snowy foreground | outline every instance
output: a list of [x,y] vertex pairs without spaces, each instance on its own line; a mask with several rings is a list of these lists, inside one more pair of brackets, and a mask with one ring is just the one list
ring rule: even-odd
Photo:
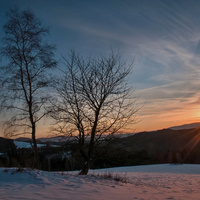
[[[21,172],[17,172],[17,169],[9,169],[0,168],[0,199],[22,199],[26,200],[35,199],[43,199],[54,200],[58,199],[77,200],[120,200],[143,199],[155,200],[156,199],[178,199],[182,200],[187,199],[189,200],[200,199],[200,165],[175,165],[166,164],[162,165],[150,165],[142,166],[124,167],[96,170],[92,170],[88,176],[78,176],[76,172],[69,173],[65,172],[64,173],[58,172],[47,172],[35,170],[26,170]],[[100,174],[107,174],[111,173],[115,177],[116,175],[125,178],[128,183],[117,182],[110,179],[105,179],[99,176],[93,176]]]

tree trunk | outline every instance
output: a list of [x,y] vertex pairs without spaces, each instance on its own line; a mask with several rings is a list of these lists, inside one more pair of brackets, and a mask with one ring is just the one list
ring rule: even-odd
[[83,167],[82,168],[82,169],[79,174],[80,175],[87,175],[89,170],[89,163],[90,162],[86,161]]
[[32,141],[33,145],[34,157],[34,163],[33,164],[35,168],[38,168],[39,161],[38,157],[37,146],[35,135],[36,135],[36,129],[34,121],[32,124]]
[[89,161],[88,157],[85,153],[82,146],[80,146],[80,152],[82,156],[85,161],[84,165],[83,166],[80,173],[78,174],[81,175],[87,175],[87,174],[89,170],[89,165],[88,161]]
[[95,114],[95,120],[94,124],[92,128],[90,141],[89,146],[89,147],[87,155],[87,159],[85,159],[86,161],[82,168],[81,172],[78,174],[83,175],[87,175],[88,171],[89,171],[90,165],[92,161],[91,159],[93,155],[94,149],[94,141],[96,133],[97,124],[98,122],[98,118],[100,110],[100,107]]

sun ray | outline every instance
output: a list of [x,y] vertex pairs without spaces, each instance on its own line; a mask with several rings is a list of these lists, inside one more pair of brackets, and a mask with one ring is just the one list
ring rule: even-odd
[[188,150],[187,151],[187,152],[184,158],[185,159],[189,156],[194,149],[196,147],[200,140],[200,128],[196,128],[198,129],[195,129],[189,132],[189,134],[191,134],[197,131],[198,131],[197,135],[196,135],[183,147]]

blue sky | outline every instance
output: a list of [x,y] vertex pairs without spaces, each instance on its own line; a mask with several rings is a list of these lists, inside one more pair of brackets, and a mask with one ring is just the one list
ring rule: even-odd
[[[95,56],[101,54],[105,55],[110,51],[110,47],[122,53],[123,58],[129,62],[134,61],[133,73],[130,77],[130,82],[136,90],[134,94],[140,97],[139,102],[143,106],[139,113],[140,122],[136,126],[136,131],[153,130],[188,123],[199,121],[200,117],[200,101],[199,97],[200,85],[200,0],[110,0],[9,0],[0,0],[0,28],[6,22],[5,13],[11,6],[16,5],[21,8],[30,8],[42,21],[44,25],[50,27],[50,33],[49,40],[57,46],[56,56],[59,61],[61,54],[66,55],[70,49],[76,50],[84,56]],[[2,37],[2,28],[0,33]]]

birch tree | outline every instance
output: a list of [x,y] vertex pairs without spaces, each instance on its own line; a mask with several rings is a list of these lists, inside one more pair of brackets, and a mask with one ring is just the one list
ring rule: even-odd
[[3,57],[5,65],[0,67],[1,79],[0,77],[1,85],[1,94],[0,98],[1,102],[1,109],[8,113],[7,115],[7,119],[4,124],[5,136],[17,136],[21,134],[31,134],[34,153],[36,162],[37,154],[36,133],[37,123],[48,113],[43,109],[48,100],[49,96],[47,95],[46,88],[48,86],[49,82],[48,70],[55,67],[56,63],[54,59],[54,48],[52,45],[48,44],[45,38],[48,33],[48,29],[44,28],[41,24],[40,20],[29,10],[19,10],[17,7],[8,11],[7,16],[7,21],[3,28],[4,32],[3,45],[1,49],[1,55]]

